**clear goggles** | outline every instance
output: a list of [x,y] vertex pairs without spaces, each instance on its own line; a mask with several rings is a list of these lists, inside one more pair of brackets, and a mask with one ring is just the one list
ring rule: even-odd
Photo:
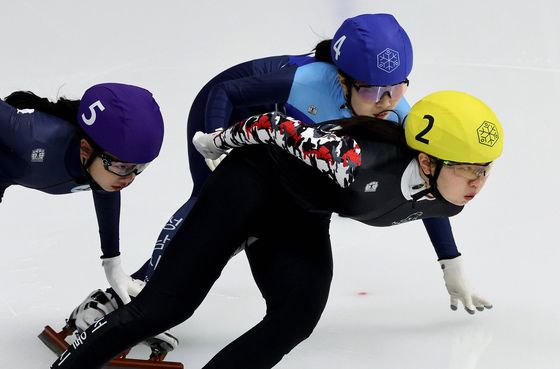
[[475,180],[481,177],[487,177],[490,172],[492,167],[492,163],[482,164],[472,164],[460,163],[449,161],[444,160],[442,163],[452,169],[456,175],[460,176],[469,180]]
[[126,177],[132,174],[139,175],[150,163],[138,164],[117,161],[111,158],[107,154],[101,153],[97,155],[102,161],[103,167],[108,171],[118,176],[122,177]]
[[377,103],[386,95],[392,100],[398,100],[403,97],[406,91],[410,80],[406,79],[398,84],[382,86],[370,85],[366,85],[354,83],[352,85],[356,90],[359,97],[364,101],[374,102]]

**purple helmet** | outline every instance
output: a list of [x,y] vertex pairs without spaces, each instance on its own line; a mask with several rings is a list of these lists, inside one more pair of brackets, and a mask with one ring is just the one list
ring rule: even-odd
[[155,159],[158,155],[162,144],[164,131],[163,120],[159,107],[149,91],[136,86],[114,83],[104,83],[90,87],[84,94],[80,102],[78,114],[78,122],[87,135],[95,144],[121,161],[133,163],[148,163]]
[[352,78],[370,85],[392,85],[404,81],[408,76],[412,68],[413,60],[413,54],[411,42],[407,34],[391,14],[364,14],[352,18],[346,19],[334,35],[331,47],[331,54],[334,64],[343,72]]

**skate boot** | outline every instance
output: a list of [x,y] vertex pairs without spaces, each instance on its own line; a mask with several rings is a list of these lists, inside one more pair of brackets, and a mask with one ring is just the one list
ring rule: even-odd
[[39,336],[42,342],[52,351],[58,355],[65,351],[68,346],[67,337],[71,337],[75,333],[81,333],[97,320],[102,318],[107,314],[115,310],[118,306],[116,299],[109,293],[98,289],[90,293],[83,302],[72,311],[64,326],[60,332],[53,330],[50,326],[46,326],[42,333]]
[[79,333],[84,331],[98,320],[102,318],[122,305],[109,291],[104,291],[97,289],[88,295],[84,301],[73,310],[66,322],[66,327],[77,329]]
[[170,331],[166,331],[153,337],[147,339],[142,342],[145,345],[149,346],[151,350],[150,360],[162,360],[168,353],[172,351],[177,347],[179,342],[177,338],[170,333]]
[[[74,309],[67,321],[67,326],[71,327],[75,326],[80,333],[98,320],[102,318],[119,307],[123,305],[120,299],[109,290],[108,291],[96,290],[91,293],[79,306]],[[172,335],[169,330],[141,342],[150,347],[152,353],[150,357],[163,357],[168,353],[174,350],[178,345],[178,339]]]
[[[66,324],[60,332],[57,332],[47,325],[39,337],[43,343],[59,356],[68,348],[69,343],[66,339],[74,334],[79,334],[85,330],[91,325],[111,312],[123,305],[118,296],[112,294],[112,290],[104,291],[98,289],[90,293],[83,302],[74,309],[66,321]],[[155,368],[184,369],[183,364],[176,362],[168,362],[164,361],[166,355],[177,347],[179,340],[167,331],[166,331],[142,342],[152,350],[149,359],[145,360],[128,358],[127,356],[130,349],[124,352],[110,362],[105,365],[106,368],[135,368],[142,369]]]

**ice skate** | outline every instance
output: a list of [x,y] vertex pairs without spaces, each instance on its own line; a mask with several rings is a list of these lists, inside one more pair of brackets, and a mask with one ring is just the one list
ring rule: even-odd
[[150,359],[154,360],[161,357],[161,360],[170,352],[174,350],[178,345],[178,339],[172,335],[168,330],[151,338],[149,338],[142,342],[144,344],[150,347],[151,351]]
[[[95,290],[87,296],[85,300],[73,310],[66,322],[65,326],[58,332],[47,325],[38,337],[47,347],[57,355],[61,355],[68,347],[72,343],[74,335],[78,335],[98,320],[118,308],[121,304],[114,298],[110,292],[99,290]],[[183,364],[178,362],[169,362],[163,361],[168,353],[174,350],[178,344],[178,339],[167,331],[141,342],[149,347],[151,351],[149,359],[135,359],[127,357],[129,350],[124,352],[110,362],[105,365],[106,368],[131,368],[146,369],[150,368],[167,369],[184,369]]]

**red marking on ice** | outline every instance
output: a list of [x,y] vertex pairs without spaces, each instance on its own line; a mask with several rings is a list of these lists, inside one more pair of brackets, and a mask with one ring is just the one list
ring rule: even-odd
[[361,291],[356,294],[359,296],[365,296],[369,294],[367,293],[369,292]]

